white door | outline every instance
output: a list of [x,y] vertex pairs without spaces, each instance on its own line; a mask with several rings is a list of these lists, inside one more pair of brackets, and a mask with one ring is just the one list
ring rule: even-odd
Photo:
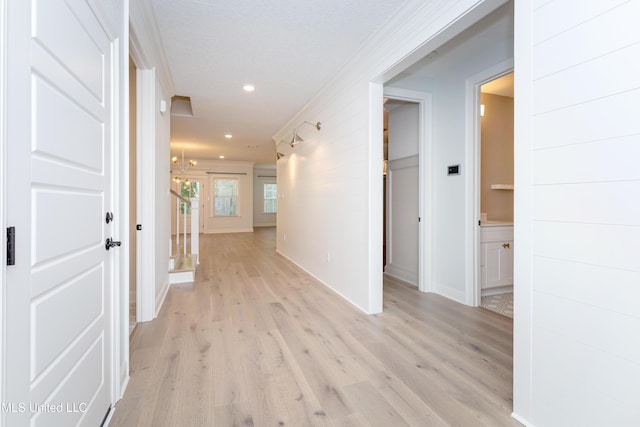
[[16,226],[16,263],[6,269],[4,349],[5,353],[3,409],[4,426],[100,426],[111,404],[111,329],[114,249],[106,250],[105,239],[112,236],[116,228],[112,220],[107,224],[105,218],[112,205],[111,153],[113,141],[113,45],[92,9],[85,0],[8,0],[7,149],[7,226]]

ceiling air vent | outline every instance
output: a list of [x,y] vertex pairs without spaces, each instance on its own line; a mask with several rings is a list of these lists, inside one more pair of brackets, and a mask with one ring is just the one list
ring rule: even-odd
[[189,96],[181,96],[177,95],[172,97],[171,110],[171,115],[174,116],[189,117],[193,117],[193,113],[192,109],[191,100]]

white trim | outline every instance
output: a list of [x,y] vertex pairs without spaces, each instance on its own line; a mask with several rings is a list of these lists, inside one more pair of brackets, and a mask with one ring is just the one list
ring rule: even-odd
[[388,87],[384,88],[384,97],[418,103],[419,109],[419,124],[418,159],[418,215],[420,219],[418,230],[418,289],[423,292],[434,292],[433,271],[433,257],[432,240],[428,238],[433,235],[433,213],[432,209],[434,196],[432,189],[433,184],[431,176],[433,157],[433,143],[431,131],[433,127],[432,104],[432,97],[431,93]]
[[369,171],[368,188],[368,209],[369,213],[368,232],[368,246],[369,286],[367,312],[373,314],[383,312],[383,271],[381,263],[382,259],[383,224],[383,216],[381,207],[383,206],[383,135],[384,122],[383,101],[383,84],[369,83],[369,146],[368,167]]
[[[118,100],[119,112],[119,130],[120,134],[118,147],[121,151],[118,174],[120,178],[118,211],[123,213],[120,223],[120,236],[128,239],[130,226],[129,221],[129,159],[129,87],[128,70],[129,56],[128,42],[129,0],[124,0],[122,11],[122,34],[118,40],[119,52],[118,58],[121,82],[118,86],[120,90]],[[130,268],[128,251],[119,251],[123,267],[120,271],[119,284],[118,309],[115,313],[118,320],[117,339],[114,349],[114,357],[112,373],[114,384],[112,391],[112,404],[110,415],[114,412],[115,403],[122,397],[129,381],[130,364],[129,341],[129,274]],[[124,169],[128,173],[121,173]]]
[[[0,261],[3,267],[0,270],[0,378],[7,378],[5,373],[6,367],[4,361],[4,355],[6,354],[5,329],[5,312],[4,308],[6,275],[6,229],[7,225],[6,218],[6,207],[5,203],[6,191],[6,130],[5,126],[6,122],[7,101],[6,96],[6,69],[7,63],[6,40],[7,35],[6,0],[0,0],[0,231],[2,235],[0,247]],[[5,388],[6,384],[3,379],[0,388],[0,402],[5,402]],[[0,425],[6,425],[5,418],[5,411],[0,412]]]
[[[246,228],[237,228],[231,229],[215,230],[211,230],[203,232],[202,234],[218,234],[233,233],[252,232],[254,231],[253,227],[250,227]],[[220,219],[229,218],[236,218],[234,217],[215,217]]]
[[[121,88],[127,82],[122,82],[120,73],[121,63],[119,39],[111,40],[112,54],[111,68],[112,80],[112,100],[111,109],[112,113],[111,152],[111,210],[115,215],[114,240],[121,241],[128,236],[128,210],[123,208],[122,197],[128,195],[127,183],[128,179],[127,174],[121,175],[123,161],[127,159],[120,156],[129,142],[123,137],[123,128],[126,122],[122,121],[121,109],[123,100]],[[115,252],[113,259],[111,279],[112,283],[111,300],[111,326],[110,330],[111,340],[111,399],[112,407],[120,399],[120,347],[123,343],[128,348],[128,340],[122,343],[122,302],[120,298],[123,289],[128,283],[128,257],[123,256],[127,251],[122,249]]]
[[479,306],[481,297],[480,286],[480,269],[479,265],[480,249],[480,142],[480,85],[513,71],[515,61],[511,58],[473,75],[466,79],[465,84],[465,162],[467,170],[465,176],[465,290],[464,303],[471,306]]
[[355,308],[367,314],[374,314],[364,310],[361,306],[355,303],[346,296],[338,291],[334,288],[330,286],[318,277],[289,257],[284,254],[280,251],[276,249],[276,253],[284,258],[299,268],[328,290],[332,292],[340,297],[349,303]]
[[527,427],[535,427],[535,425],[529,422],[525,419],[521,417],[517,414],[514,411],[511,415],[512,418],[519,422],[523,425]]
[[418,276],[417,272],[395,265],[391,264],[386,264],[384,274],[385,275],[398,279],[411,285],[417,287],[418,280]]
[[[169,65],[163,48],[161,42],[161,34],[156,21],[153,7],[149,4],[149,0],[138,0],[130,3],[130,15],[129,20],[130,26],[130,33],[129,37],[131,54],[138,68],[145,69],[156,67],[158,79],[165,94],[175,94],[175,89]],[[159,104],[155,103],[154,107]]]
[[[137,223],[143,225],[142,230],[138,232],[137,255],[136,322],[150,321],[155,317],[156,307],[155,288],[156,276],[155,271],[156,261],[155,238],[155,214],[153,210],[155,202],[155,69],[136,69],[136,85],[137,91],[136,98],[137,112],[136,116],[137,124],[136,135],[137,177]],[[137,59],[132,57],[135,63]]]
[[161,309],[168,294],[170,287],[170,281],[167,281],[164,285],[162,290],[158,298],[156,299],[155,304],[154,318],[158,316]]
[[518,250],[514,251],[514,304],[513,343],[513,416],[525,425],[533,425],[524,421],[533,419],[533,362],[532,257],[533,211],[532,207],[533,187],[532,159],[533,147],[533,30],[534,5],[531,0],[515,1],[514,8],[514,52],[516,72],[514,76],[514,138],[517,142],[514,147],[514,219],[517,223],[514,227],[514,240],[518,245]]

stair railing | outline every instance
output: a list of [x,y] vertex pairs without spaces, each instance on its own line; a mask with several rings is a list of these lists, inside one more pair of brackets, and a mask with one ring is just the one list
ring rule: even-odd
[[[191,222],[191,229],[190,233],[191,237],[190,253],[195,259],[198,264],[199,262],[199,199],[193,198],[190,200],[184,197],[174,190],[170,190],[171,195],[175,196],[176,222],[176,250],[180,250],[180,239],[181,229],[180,224],[182,221],[182,230],[183,254],[187,255],[187,210],[190,210]],[[170,256],[173,256],[173,242],[170,246]]]

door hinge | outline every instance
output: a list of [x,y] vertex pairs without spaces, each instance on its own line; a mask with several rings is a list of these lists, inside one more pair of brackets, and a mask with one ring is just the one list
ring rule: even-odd
[[7,266],[11,266],[15,265],[15,228],[16,227],[12,226],[7,228],[7,242],[6,246],[7,256],[6,262]]

